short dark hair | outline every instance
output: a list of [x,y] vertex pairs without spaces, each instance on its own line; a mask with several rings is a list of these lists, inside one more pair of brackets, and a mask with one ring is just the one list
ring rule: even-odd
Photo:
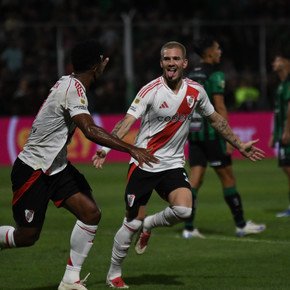
[[186,58],[186,49],[184,45],[176,41],[170,41],[166,43],[162,46],[160,53],[161,53],[161,58],[162,60],[164,50],[167,49],[177,48],[181,49],[182,53],[184,58]]
[[194,52],[198,54],[201,58],[202,57],[206,49],[207,49],[213,46],[214,42],[218,41],[212,36],[206,36],[204,37],[199,39],[195,41],[194,42],[193,46]]
[[76,44],[73,48],[71,52],[71,60],[73,68],[75,72],[82,72],[86,71],[90,69],[101,61],[101,57],[102,53],[100,45],[97,40],[93,39],[89,39],[84,41],[83,41]]

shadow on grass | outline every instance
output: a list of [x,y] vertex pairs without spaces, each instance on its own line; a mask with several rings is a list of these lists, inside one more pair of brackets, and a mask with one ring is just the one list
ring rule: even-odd
[[[156,274],[157,275],[151,274],[143,274],[141,275],[132,277],[128,276],[127,275],[124,279],[126,284],[131,285],[143,285],[141,286],[148,285],[169,285],[184,286],[184,282],[178,281],[179,276],[174,275],[170,275]],[[37,289],[32,289],[35,290],[39,290]]]
[[179,276],[159,274],[158,275],[150,274],[143,274],[143,275],[132,277],[127,277],[126,279],[126,283],[133,285],[180,285],[184,285],[184,283],[180,281],[178,281]]
[[13,288],[13,290],[27,290],[25,289],[34,290],[53,290],[57,289],[59,285],[57,284],[58,285],[53,285],[41,287],[27,288],[26,287],[20,288]]

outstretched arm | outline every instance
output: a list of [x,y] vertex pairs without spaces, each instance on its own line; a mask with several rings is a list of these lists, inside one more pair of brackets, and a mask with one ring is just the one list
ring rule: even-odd
[[208,116],[207,118],[211,124],[229,143],[240,151],[241,154],[246,157],[253,161],[255,161],[260,160],[264,158],[264,151],[254,146],[252,146],[260,140],[256,139],[258,140],[253,140],[246,143],[242,142],[237,135],[234,134],[228,123],[226,119],[216,112],[214,112],[214,113]]
[[152,165],[149,163],[155,163],[159,161],[145,149],[138,148],[121,140],[118,137],[114,136],[95,124],[92,118],[89,114],[80,114],[73,117],[73,120],[77,127],[82,131],[86,138],[90,140],[95,143],[115,149],[119,151],[127,152],[139,162],[140,166],[144,163],[150,166]]

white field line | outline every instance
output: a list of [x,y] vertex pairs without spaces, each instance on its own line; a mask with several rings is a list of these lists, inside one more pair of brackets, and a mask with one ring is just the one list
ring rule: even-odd
[[[215,236],[209,235],[211,236],[205,236],[207,237],[203,240],[213,240],[222,241],[239,242],[258,243],[273,244],[278,245],[276,244],[286,245],[290,245],[290,241],[274,240],[270,240],[247,238],[243,237],[239,238],[233,237],[219,236]],[[182,238],[181,235],[176,235],[176,238]],[[192,239],[196,239],[198,238],[194,238]]]

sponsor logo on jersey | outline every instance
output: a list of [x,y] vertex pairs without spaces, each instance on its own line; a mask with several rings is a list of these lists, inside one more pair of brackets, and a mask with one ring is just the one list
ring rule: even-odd
[[132,207],[134,203],[135,197],[135,195],[133,194],[128,194],[127,197],[127,199],[129,207]]
[[136,107],[132,105],[130,106],[130,110],[134,111],[135,113],[136,111]]
[[169,108],[168,104],[164,101],[159,107],[159,109],[165,108]]
[[158,121],[163,122],[163,121],[168,122],[172,121],[175,122],[183,122],[187,120],[191,120],[192,116],[193,115],[181,114],[177,113],[172,116],[158,116],[157,119]]
[[32,222],[32,221],[34,217],[34,212],[35,211],[26,209],[25,212],[25,217],[28,223]]
[[75,106],[72,108],[82,110],[87,110],[87,107],[85,106],[77,105],[79,106]]

